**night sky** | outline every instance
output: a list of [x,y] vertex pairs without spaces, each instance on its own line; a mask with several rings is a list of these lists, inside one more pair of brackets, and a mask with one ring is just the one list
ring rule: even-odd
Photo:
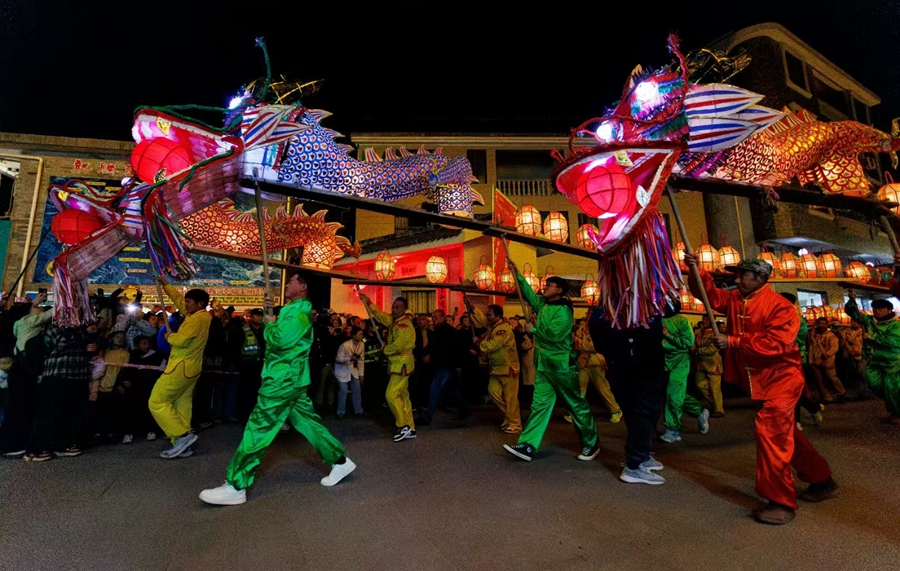
[[900,116],[900,2],[892,0],[709,2],[547,2],[465,1],[275,2],[251,2],[242,9],[225,9],[237,2],[119,2],[43,0],[0,0],[0,131],[129,140],[132,111],[139,105],[195,104],[224,106],[241,85],[266,73],[262,52],[253,45],[256,35],[267,38],[274,72],[298,80],[326,79],[323,89],[303,102],[335,113],[325,124],[346,133],[370,131],[566,133],[583,120],[596,115],[618,97],[628,72],[637,64],[656,67],[672,60],[665,47],[666,34],[678,31],[684,52],[703,46],[729,32],[769,20],[780,23],[881,97],[883,103],[872,111],[877,127],[888,131],[891,117]]

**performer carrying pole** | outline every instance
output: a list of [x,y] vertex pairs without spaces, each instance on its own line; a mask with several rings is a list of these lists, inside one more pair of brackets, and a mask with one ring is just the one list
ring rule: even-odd
[[295,273],[285,286],[285,297],[290,301],[281,311],[277,318],[271,314],[274,307],[272,298],[267,295],[264,303],[269,313],[263,333],[266,343],[266,352],[258,401],[247,423],[242,440],[227,468],[225,485],[202,491],[199,498],[207,503],[218,505],[236,505],[246,502],[246,489],[252,485],[263,456],[286,420],[309,441],[325,463],[331,466],[331,473],[320,481],[323,486],[334,486],[357,467],[345,454],[344,446],[323,426],[307,393],[310,382],[308,358],[314,340],[312,306],[308,298],[308,287],[304,279]]
[[537,316],[536,326],[527,321],[525,329],[534,335],[535,345],[535,388],[530,417],[516,445],[504,445],[504,449],[522,460],[531,461],[539,447],[549,422],[557,396],[562,399],[572,418],[583,445],[579,460],[593,460],[599,453],[598,437],[595,422],[589,406],[580,389],[577,367],[574,355],[572,334],[574,322],[572,302],[564,297],[569,289],[568,281],[558,276],[548,277],[541,296],[534,293],[511,258],[507,258],[507,265],[515,276],[520,289]]

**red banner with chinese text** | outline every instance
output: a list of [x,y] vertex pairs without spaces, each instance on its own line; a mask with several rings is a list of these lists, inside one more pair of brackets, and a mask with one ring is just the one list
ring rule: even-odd
[[[517,208],[505,195],[495,188],[493,190],[493,222],[496,224],[513,228],[515,227],[515,221],[517,213]],[[499,276],[506,264],[506,258],[502,243],[500,238],[493,238],[493,255],[495,275]]]

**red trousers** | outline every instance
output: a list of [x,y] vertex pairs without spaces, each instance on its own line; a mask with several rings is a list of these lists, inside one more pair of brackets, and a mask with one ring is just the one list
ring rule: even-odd
[[799,479],[808,483],[818,483],[827,481],[831,476],[831,471],[827,461],[816,451],[811,443],[796,426],[794,411],[801,392],[798,387],[797,396],[781,397],[763,401],[757,412],[755,423],[757,448],[756,492],[762,497],[782,505],[797,509],[797,503],[792,467],[796,470]]

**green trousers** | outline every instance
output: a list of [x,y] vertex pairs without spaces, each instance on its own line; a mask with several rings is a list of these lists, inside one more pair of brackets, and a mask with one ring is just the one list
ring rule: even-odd
[[896,416],[900,416],[900,367],[895,366],[889,367],[869,364],[866,369],[868,383],[873,393],[884,400],[889,411]]
[[690,361],[686,362],[677,366],[669,372],[665,413],[664,426],[669,429],[680,432],[683,428],[681,418],[684,412],[695,418],[701,414],[703,407],[697,399],[687,393],[687,382],[690,371]]
[[523,432],[518,440],[519,444],[529,444],[537,451],[549,422],[558,395],[571,416],[575,427],[585,448],[597,445],[598,437],[595,421],[585,396],[581,393],[577,369],[573,367],[563,372],[535,371],[534,392],[530,415]]
[[257,405],[252,412],[245,428],[242,440],[227,468],[226,481],[237,489],[245,489],[253,484],[256,471],[267,449],[286,420],[309,441],[325,463],[330,466],[336,463],[344,454],[344,446],[321,424],[321,418],[316,414],[312,403],[307,394],[307,385],[299,385],[299,379],[264,379],[258,395]]

